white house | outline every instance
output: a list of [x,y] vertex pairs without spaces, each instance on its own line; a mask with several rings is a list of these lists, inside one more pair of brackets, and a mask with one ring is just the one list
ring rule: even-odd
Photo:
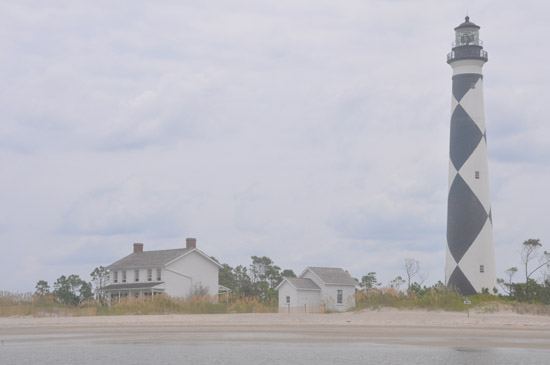
[[355,306],[355,289],[357,282],[344,270],[340,268],[314,267],[308,267],[296,278],[284,278],[282,282],[275,288],[279,293],[279,312],[298,311],[319,311],[323,309],[339,311],[347,310]]
[[127,297],[141,297],[164,293],[173,297],[187,297],[197,294],[206,294],[214,296],[218,294],[218,275],[221,265],[204,253],[196,248],[196,238],[186,238],[186,248],[149,251],[143,251],[143,243],[134,243],[134,249],[133,253],[106,267],[110,272],[108,285],[100,289],[112,299]]

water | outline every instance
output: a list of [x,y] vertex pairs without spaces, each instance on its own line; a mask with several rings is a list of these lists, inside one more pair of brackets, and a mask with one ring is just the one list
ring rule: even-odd
[[225,342],[159,343],[141,343],[134,342],[118,344],[79,340],[58,340],[54,342],[45,341],[28,343],[8,342],[0,346],[0,365],[24,365],[47,364],[64,365],[115,364],[119,365],[156,364],[170,365],[193,364],[308,364],[429,364],[463,364],[467,365],[480,364],[497,364],[501,365],[520,364],[550,364],[550,350],[544,350],[493,348],[463,348],[396,345],[380,345],[368,343],[317,343],[313,344],[277,342]]

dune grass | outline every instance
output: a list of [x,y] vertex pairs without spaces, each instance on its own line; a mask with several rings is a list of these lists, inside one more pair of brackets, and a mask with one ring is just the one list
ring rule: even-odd
[[278,305],[276,300],[261,300],[257,298],[240,297],[236,295],[221,298],[206,296],[186,298],[174,298],[163,295],[152,297],[122,299],[111,304],[104,301],[94,300],[84,302],[76,306],[65,305],[57,302],[52,295],[38,296],[30,293],[20,294],[5,292],[0,292],[0,317],[22,316],[45,317],[118,315],[176,314],[203,314],[226,313],[270,313],[278,311]]
[[133,298],[117,302],[110,305],[104,305],[97,307],[97,315],[160,314],[211,314],[234,313],[270,313],[278,310],[276,302],[270,301],[261,301],[257,298],[252,298],[233,296],[226,298],[221,298],[206,296],[185,298],[174,298],[162,295],[159,295],[152,298]]
[[[405,310],[414,310],[418,309],[442,311],[466,311],[467,307],[464,303],[465,297],[443,287],[438,288],[429,288],[418,294],[413,292],[406,294],[403,292],[388,288],[375,289],[367,291],[360,291],[355,294],[356,306],[354,310],[368,309],[395,308]],[[471,303],[470,310],[489,312],[495,312],[503,310],[513,311],[520,314],[550,315],[550,306],[536,303],[519,303],[508,298],[485,293],[473,295],[467,298]]]
[[[265,313],[278,313],[278,303],[276,298],[268,300],[230,295],[226,297],[211,297],[207,296],[187,298],[173,298],[162,295],[152,297],[122,299],[109,305],[105,302],[95,300],[84,302],[77,306],[64,305],[60,303],[51,295],[40,296],[29,293],[20,294],[0,291],[0,317],[24,316],[43,317],[109,316],[114,315],[184,314]],[[389,288],[374,289],[367,291],[360,291],[355,294],[356,307],[351,310],[393,308],[405,310],[466,311],[465,298],[442,287],[440,288],[429,288],[419,293],[406,293]],[[486,312],[497,312],[503,310],[513,311],[520,314],[550,315],[550,306],[536,303],[520,303],[507,298],[486,294],[478,294],[467,298],[471,301],[470,310]]]

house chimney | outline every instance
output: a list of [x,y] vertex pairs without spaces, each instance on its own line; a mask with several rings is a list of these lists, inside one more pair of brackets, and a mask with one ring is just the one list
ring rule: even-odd
[[142,253],[143,251],[143,243],[134,243],[133,245],[134,249],[133,253]]
[[186,238],[186,248],[189,249],[196,248],[196,238]]

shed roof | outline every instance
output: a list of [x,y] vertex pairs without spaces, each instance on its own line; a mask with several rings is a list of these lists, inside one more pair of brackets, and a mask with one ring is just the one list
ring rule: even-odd
[[356,280],[349,275],[346,271],[341,268],[319,267],[307,267],[304,273],[309,270],[315,274],[318,278],[326,284],[341,285],[357,285]]
[[319,286],[313,282],[314,281],[310,279],[296,278],[285,278],[287,281],[297,289],[308,290],[320,290]]

